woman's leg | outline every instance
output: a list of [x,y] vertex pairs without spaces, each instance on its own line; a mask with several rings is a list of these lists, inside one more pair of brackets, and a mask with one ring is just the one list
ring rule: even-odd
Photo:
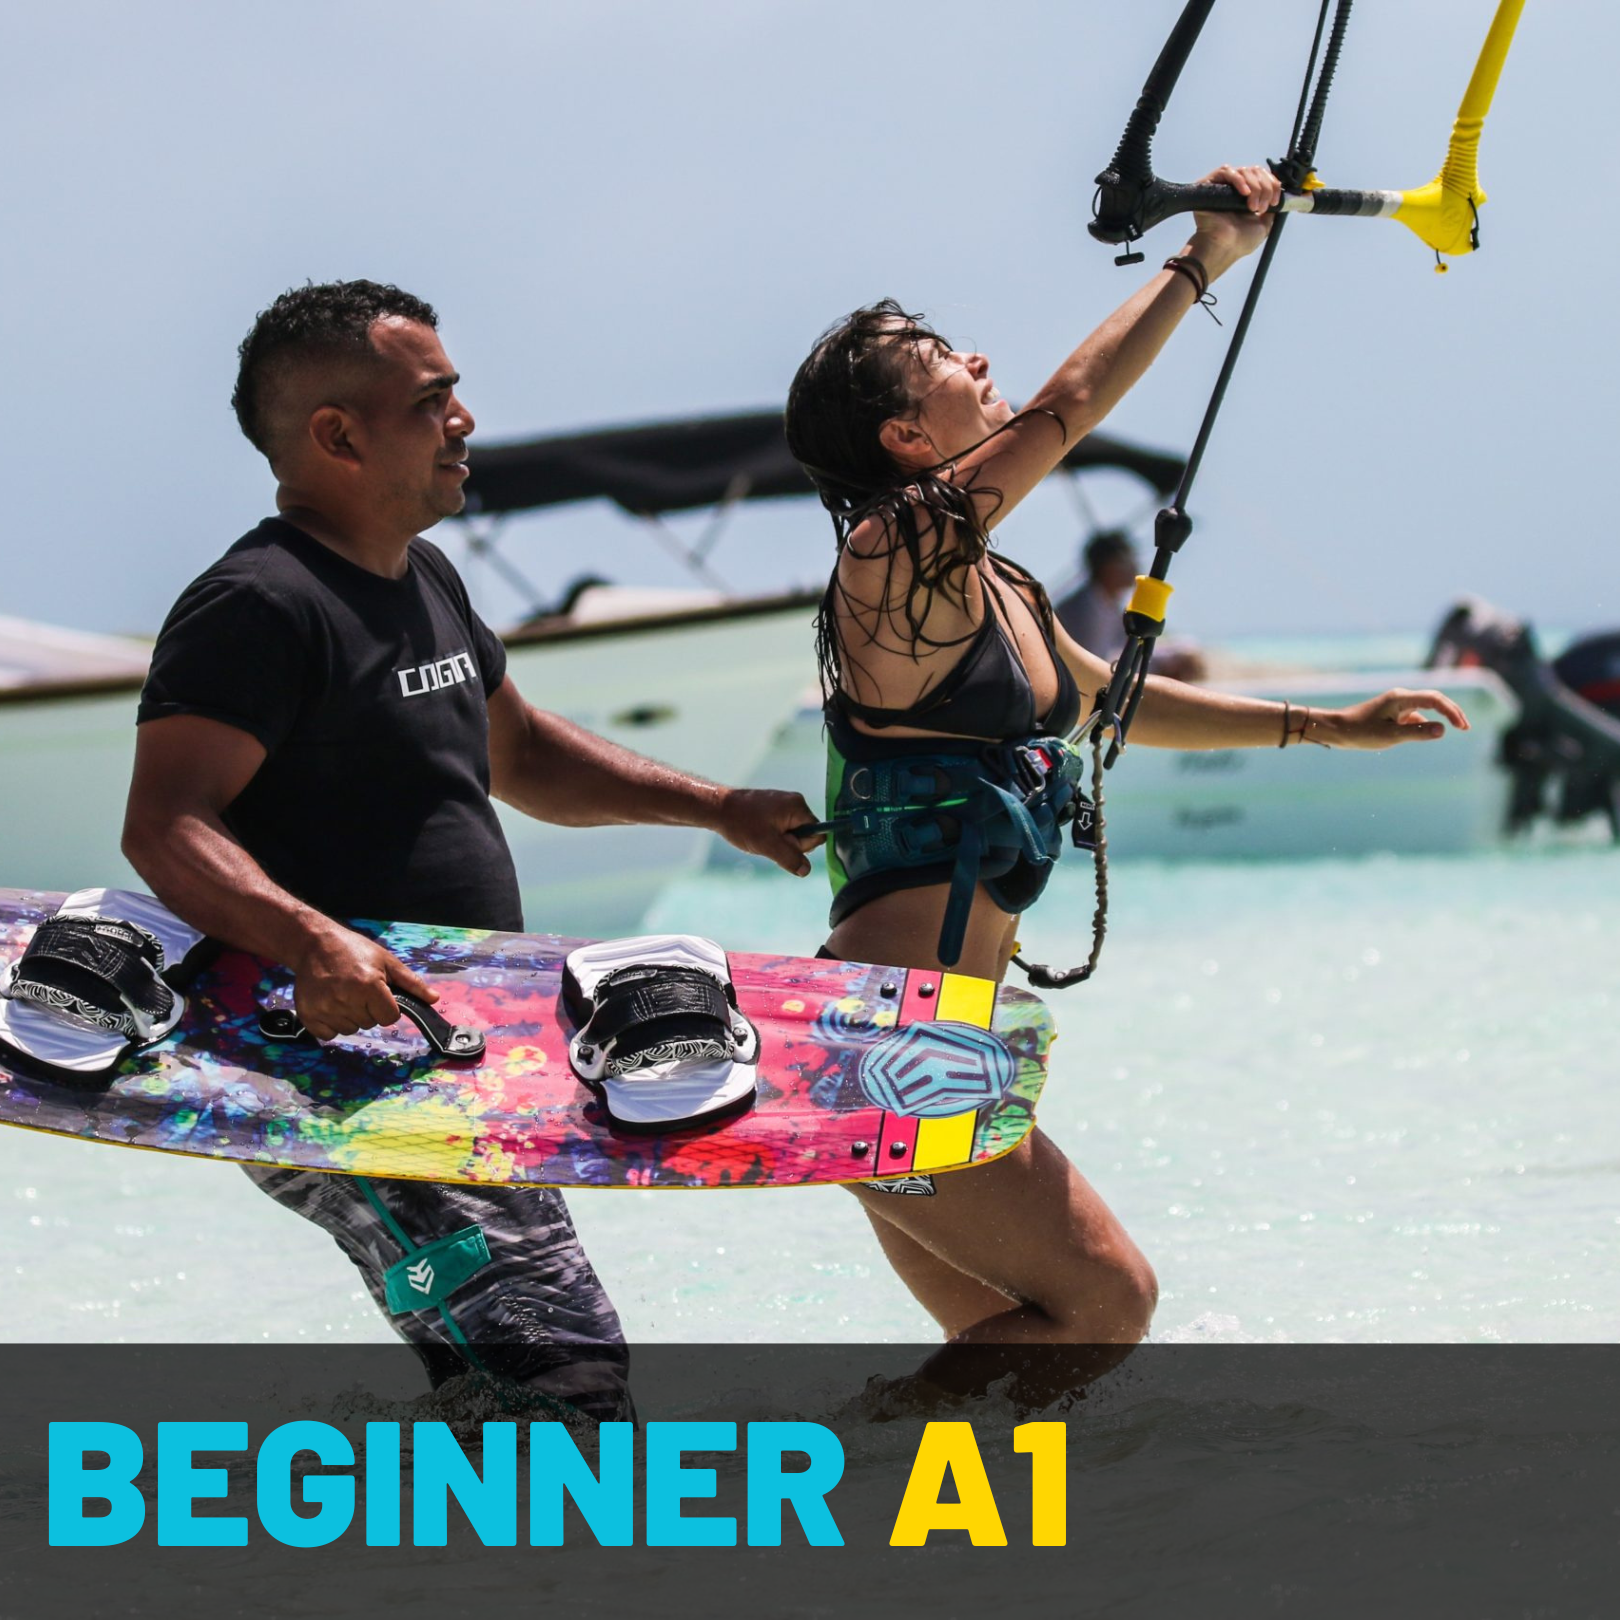
[[[985,1320],[1006,1312],[1018,1302],[949,1263],[872,1208],[870,1200],[861,1200],[880,1247],[899,1278],[950,1339]],[[881,1194],[873,1196],[894,1201],[909,1195]]]
[[[1018,1148],[990,1164],[936,1175],[934,1197],[905,1196],[853,1186],[900,1277],[955,1343],[1136,1343],[1146,1334],[1158,1294],[1152,1269],[1103,1200],[1038,1128]],[[884,895],[857,910],[833,931],[826,948],[841,959],[938,968],[938,936],[948,891],[942,885]],[[1020,919],[1000,910],[981,885],[971,910],[958,972],[1001,981],[1013,948]]]
[[[989,1164],[937,1175],[934,1197],[902,1196],[852,1188],[875,1223],[883,1222],[965,1280],[958,1286],[945,1272],[916,1263],[913,1247],[895,1245],[906,1280],[919,1279],[919,1298],[959,1344],[1134,1344],[1146,1334],[1158,1295],[1153,1270],[1103,1200],[1038,1128],[1016,1150]],[[962,1323],[980,1305],[990,1307],[990,1314]]]

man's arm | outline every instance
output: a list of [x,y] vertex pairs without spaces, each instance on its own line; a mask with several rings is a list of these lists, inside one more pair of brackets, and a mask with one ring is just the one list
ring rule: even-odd
[[435,1001],[437,993],[384,948],[324,916],[274,883],[224,826],[223,813],[257,773],[266,756],[264,747],[246,731],[196,715],[177,715],[147,722],[138,728],[136,754],[122,841],[123,852],[155,895],[178,916],[213,938],[292,968],[297,1009],[308,1031],[321,1040],[397,1020],[399,1012],[390,984]]
[[538,710],[524,701],[509,676],[489,699],[491,784],[494,796],[538,819],[563,825],[655,824],[696,826],[716,832],[745,852],[761,855],[799,876],[811,870],[804,852],[823,841],[818,837],[802,840],[791,836],[792,829],[818,819],[799,793],[730,788],[702,780],[616,745],[557,715]]

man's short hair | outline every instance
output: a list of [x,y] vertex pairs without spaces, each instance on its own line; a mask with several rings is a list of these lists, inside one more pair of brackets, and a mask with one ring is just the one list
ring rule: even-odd
[[1131,559],[1134,555],[1134,545],[1129,535],[1122,530],[1105,530],[1092,537],[1085,547],[1083,553],[1084,565],[1089,575],[1094,575],[1109,561]]
[[244,435],[266,456],[272,456],[271,416],[276,382],[295,365],[313,360],[361,362],[371,359],[370,328],[380,318],[393,316],[437,328],[438,318],[432,306],[395,286],[362,279],[292,287],[258,315],[239,349],[239,368],[231,403]]

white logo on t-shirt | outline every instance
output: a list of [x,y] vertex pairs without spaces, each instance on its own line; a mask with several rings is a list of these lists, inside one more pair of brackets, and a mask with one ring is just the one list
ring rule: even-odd
[[395,671],[404,696],[420,695],[477,679],[477,671],[468,652],[460,651],[448,657],[416,667]]

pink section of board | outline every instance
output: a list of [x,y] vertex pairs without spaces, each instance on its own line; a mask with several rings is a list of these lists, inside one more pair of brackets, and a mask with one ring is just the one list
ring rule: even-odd
[[939,992],[943,974],[915,969],[907,972],[901,1003],[900,1025],[932,1021],[937,1016]]

